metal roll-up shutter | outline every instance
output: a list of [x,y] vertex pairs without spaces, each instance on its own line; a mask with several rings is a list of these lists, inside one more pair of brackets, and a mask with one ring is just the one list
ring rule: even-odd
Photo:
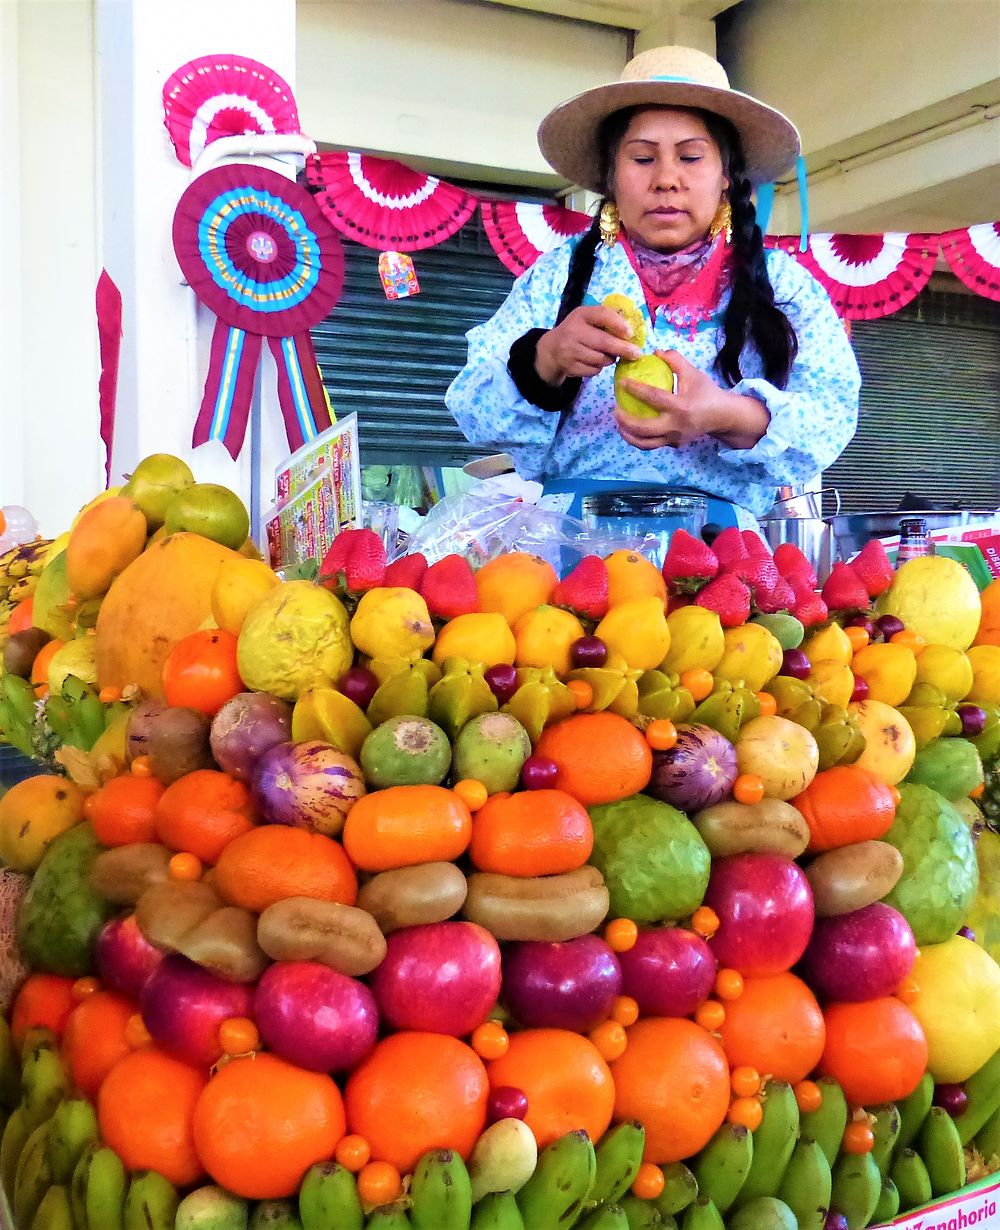
[[468,443],[444,404],[445,390],[468,356],[465,331],[493,316],[515,280],[492,250],[478,213],[454,236],[440,245],[412,254],[421,293],[404,299],[389,300],[384,295],[377,268],[379,253],[345,238],[346,274],[343,294],[336,308],[312,333],[323,380],[337,415],[358,411],[363,464],[394,465],[459,466],[484,452]]
[[840,490],[845,511],[895,510],[910,495],[909,506],[986,510],[1000,506],[1000,304],[971,295],[925,290],[911,305],[897,313],[875,321],[853,322],[852,339],[863,377],[859,430],[841,458],[825,474],[825,484]]

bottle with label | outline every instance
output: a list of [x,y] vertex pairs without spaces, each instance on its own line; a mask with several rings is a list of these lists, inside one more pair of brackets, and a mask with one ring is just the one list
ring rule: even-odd
[[921,517],[910,517],[903,519],[900,523],[900,539],[897,554],[897,567],[911,559],[933,554],[933,547],[926,519]]

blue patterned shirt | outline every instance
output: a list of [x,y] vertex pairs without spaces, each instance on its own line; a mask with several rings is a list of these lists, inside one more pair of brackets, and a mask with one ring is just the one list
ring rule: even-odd
[[[520,476],[530,479],[613,480],[695,488],[761,515],[772,506],[776,486],[805,483],[837,459],[857,428],[860,373],[849,340],[824,288],[794,258],[776,249],[767,252],[767,265],[776,300],[795,328],[799,349],[786,388],[780,389],[763,378],[761,359],[750,343],[743,351],[741,367],[745,375],[732,391],[760,399],[771,418],[764,436],[750,449],[732,449],[708,435],[681,447],[640,450],[625,442],[613,421],[613,365],[585,381],[568,418],[560,430],[561,415],[535,406],[521,396],[505,366],[512,342],[531,329],[553,326],[576,239],[540,257],[517,281],[493,318],[468,332],[469,359],[446,393],[446,403],[466,436],[474,444],[511,453]],[[614,291],[625,293],[642,308],[648,328],[644,351],[674,349],[725,387],[714,365],[720,344],[722,318],[729,297],[726,291],[715,316],[692,331],[675,326],[661,309],[651,322],[639,278],[620,244],[609,249],[600,244],[585,303],[595,304]]]

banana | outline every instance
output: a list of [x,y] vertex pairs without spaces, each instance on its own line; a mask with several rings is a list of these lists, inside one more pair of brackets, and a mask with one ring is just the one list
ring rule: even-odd
[[84,1201],[86,1230],[124,1230],[123,1218],[127,1184],[126,1174],[122,1162],[112,1149],[103,1146],[96,1149],[90,1156],[85,1176]]
[[788,1082],[773,1079],[766,1082],[762,1095],[763,1117],[753,1136],[753,1156],[749,1171],[735,1201],[736,1208],[760,1196],[774,1196],[777,1192],[799,1135],[800,1116],[794,1092]]
[[514,1195],[509,1192],[504,1193],[489,1193],[474,1206],[469,1230],[524,1230],[524,1223]]
[[984,1158],[988,1162],[995,1156],[1000,1157],[1000,1111],[998,1109],[977,1134],[974,1139],[974,1143]]
[[787,1204],[775,1197],[765,1196],[756,1198],[741,1207],[728,1223],[729,1230],[798,1230],[798,1224],[794,1214]]
[[413,1174],[409,1194],[411,1202],[410,1219],[415,1230],[469,1230],[472,1205],[472,1190],[468,1171],[462,1158],[456,1151],[449,1149],[435,1149],[426,1153],[420,1158]]
[[831,1210],[843,1214],[847,1219],[849,1230],[860,1230],[869,1224],[881,1194],[882,1176],[870,1153],[860,1154],[845,1154],[837,1160],[832,1172]]
[[124,1230],[175,1230],[175,1222],[179,1199],[178,1192],[172,1183],[155,1170],[136,1171],[132,1176],[124,1204],[123,1215]]
[[[247,1201],[215,1185],[207,1185],[190,1192],[178,1205],[175,1222],[175,1230],[248,1230],[249,1206]],[[334,1220],[331,1215],[325,1222],[325,1226],[342,1226],[347,1230],[353,1230],[348,1223]],[[304,1230],[310,1229],[303,1219]]]
[[13,1111],[19,1104],[21,1093],[20,1064],[14,1047],[9,1024],[4,1016],[0,1013],[0,1107]]
[[653,1203],[630,1194],[623,1197],[619,1203],[625,1213],[629,1230],[677,1230],[677,1222],[673,1216],[661,1214]]
[[898,1213],[900,1209],[900,1194],[891,1178],[883,1176],[880,1196],[873,1215],[873,1224],[880,1224],[890,1222]]
[[963,1145],[968,1144],[976,1134],[1000,1107],[1000,1049],[985,1064],[964,1083],[964,1088],[968,1098],[966,1110],[954,1120]]
[[48,1142],[48,1153],[53,1182],[60,1185],[69,1184],[76,1166],[87,1145],[98,1138],[97,1116],[92,1103],[82,1096],[60,1101],[53,1114]]
[[963,1148],[958,1129],[950,1114],[941,1107],[932,1106],[925,1121],[918,1139],[918,1148],[927,1168],[933,1196],[939,1196],[957,1191],[966,1183],[966,1166]]
[[571,1225],[590,1194],[596,1174],[596,1157],[594,1148],[586,1132],[579,1130],[562,1136],[541,1150],[535,1172],[516,1196],[526,1230],[550,1230],[550,1226]]
[[874,1141],[872,1156],[881,1173],[886,1174],[901,1131],[902,1118],[899,1108],[893,1103],[887,1103],[873,1108],[870,1113],[875,1116],[875,1123],[873,1127]]
[[680,1222],[681,1230],[725,1230],[725,1224],[721,1215],[712,1200],[706,1196],[699,1196],[685,1210]]
[[73,1217],[76,1230],[87,1230],[86,1207],[86,1188],[91,1160],[99,1145],[96,1141],[85,1147],[75,1167],[69,1187],[70,1198],[73,1211]]
[[628,1218],[620,1205],[613,1203],[603,1205],[586,1215],[583,1220],[575,1223],[576,1230],[630,1230]]
[[[370,1214],[366,1224],[367,1230],[410,1230],[411,1224],[402,1201],[393,1204],[378,1206]],[[252,1223],[249,1230],[258,1230]],[[260,1230],[264,1230],[263,1225]],[[279,1229],[284,1230],[284,1226]]]
[[890,1177],[896,1186],[900,1199],[900,1210],[904,1212],[930,1202],[932,1198],[931,1182],[924,1161],[915,1150],[906,1147],[897,1154],[890,1171]]
[[933,1101],[934,1089],[934,1081],[929,1072],[925,1072],[917,1086],[908,1096],[897,1103],[901,1122],[895,1148],[896,1154],[912,1145],[920,1130]]
[[24,1059],[22,1067],[22,1087],[23,1101],[32,1129],[51,1117],[57,1105],[69,1092],[67,1075],[57,1051],[50,1046],[46,1043],[33,1046]]
[[254,1209],[249,1222],[249,1230],[301,1230],[301,1224],[292,1201],[283,1199],[263,1201],[258,1203]]
[[19,1160],[32,1129],[26,1108],[22,1105],[16,1108],[10,1115],[0,1140],[0,1188],[9,1195],[13,1194],[16,1172]]
[[698,1182],[691,1170],[682,1162],[674,1162],[662,1167],[665,1182],[663,1190],[654,1203],[659,1213],[665,1217],[680,1214],[693,1203],[699,1194]]
[[840,1084],[830,1077],[822,1077],[816,1082],[822,1091],[822,1103],[818,1110],[801,1115],[800,1130],[802,1134],[816,1141],[822,1149],[830,1166],[834,1165],[840,1150],[841,1142],[847,1122],[848,1110],[846,1099]]
[[612,1204],[620,1200],[630,1188],[640,1168],[645,1142],[645,1130],[638,1121],[630,1120],[618,1124],[605,1132],[595,1149],[596,1159],[596,1175],[587,1203],[594,1205]]
[[778,1195],[793,1211],[798,1221],[800,1230],[823,1230],[831,1203],[832,1181],[831,1167],[821,1146],[807,1136],[801,1136],[796,1144],[781,1183]]
[[336,1162],[324,1162],[313,1165],[306,1173],[299,1190],[299,1215],[304,1230],[325,1230],[332,1225],[347,1230],[362,1230],[364,1217],[354,1175]]
[[694,1161],[693,1166],[699,1192],[711,1198],[723,1217],[733,1205],[750,1173],[755,1150],[754,1138],[745,1126],[724,1122]]
[[534,1172],[539,1155],[533,1131],[521,1120],[509,1117],[496,1121],[482,1132],[475,1145],[469,1161],[472,1201],[476,1202],[488,1193],[505,1192],[518,1193]]
[[52,1176],[47,1154],[47,1142],[51,1124],[49,1119],[31,1131],[18,1162],[11,1202],[15,1225],[19,1227],[29,1227],[45,1193],[52,1184]]
[[67,1187],[63,1185],[55,1185],[50,1187],[41,1200],[31,1226],[31,1230],[74,1230],[72,1208]]

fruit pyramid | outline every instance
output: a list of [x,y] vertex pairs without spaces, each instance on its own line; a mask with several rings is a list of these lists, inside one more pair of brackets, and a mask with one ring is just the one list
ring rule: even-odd
[[277,577],[255,555],[231,493],[203,489],[175,458],[145,460],[127,488],[97,497],[62,538],[12,553],[0,699],[0,737],[50,765],[0,796],[0,1108],[0,1178],[17,1230],[417,1229],[843,1230],[884,1223],[1000,1168],[1000,978],[995,921],[997,836],[979,806],[1000,748],[1000,687],[992,592],[980,596],[947,559],[893,570],[876,543],[818,587],[808,559],[731,529],[708,546],[678,531],[661,570],[633,551],[586,557],[562,579],[539,557],[512,551],[474,571],[463,557],[387,559],[380,539],[367,529],[343,531],[313,576]]

